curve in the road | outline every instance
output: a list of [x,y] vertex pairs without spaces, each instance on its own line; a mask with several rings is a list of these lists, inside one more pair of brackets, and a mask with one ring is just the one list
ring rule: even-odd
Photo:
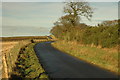
[[108,71],[95,66],[88,63],[84,61],[77,59],[74,57],[64,53],[56,49],[51,46],[51,42],[42,42],[44,43],[39,43],[34,46],[34,49],[42,65],[45,70],[49,75],[50,78],[118,78],[118,76],[113,73]]

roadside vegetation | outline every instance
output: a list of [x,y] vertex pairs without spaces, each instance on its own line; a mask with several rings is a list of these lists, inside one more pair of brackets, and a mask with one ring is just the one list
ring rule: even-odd
[[101,67],[112,71],[118,73],[118,59],[119,52],[118,54],[119,38],[119,29],[120,29],[118,24],[120,20],[104,21],[99,24],[95,26],[90,26],[83,23],[81,23],[81,19],[83,16],[87,18],[89,20],[91,19],[93,11],[89,4],[86,2],[66,2],[65,4],[64,11],[65,15],[61,17],[54,23],[54,27],[51,29],[51,33],[57,38],[60,40],[52,44],[54,47],[59,49],[60,50],[84,60],[99,66]]
[[45,72],[45,71],[40,64],[38,59],[34,51],[34,48],[33,48],[35,44],[36,43],[32,43],[28,45],[22,48],[21,48],[16,64],[16,68],[15,66],[13,73],[12,71],[11,79],[16,79],[14,78],[22,79],[26,79],[24,80],[29,79],[36,80],[44,78],[45,79],[49,78],[48,77]]
[[48,78],[47,74],[46,73],[42,67],[37,57],[35,51],[34,53],[34,48],[33,48],[35,44],[39,42],[50,41],[54,41],[53,37],[45,36],[29,37],[30,36],[26,37],[4,37],[4,38],[2,37],[3,40],[2,41],[0,44],[2,47],[0,51],[3,53],[1,54],[0,55],[2,55],[2,60],[3,66],[0,66],[0,72],[2,69],[2,74],[1,74],[3,79],[10,78],[11,80],[22,79],[26,79],[24,80],[29,79],[36,80],[41,79],[45,79],[47,80]]
[[82,44],[88,45],[92,45],[101,47],[102,48],[106,48],[117,47],[118,45],[118,40],[119,42],[118,35],[118,31],[119,27],[118,24],[118,20],[113,20],[115,21],[107,21],[110,23],[106,23],[104,26],[104,24],[106,21],[102,23],[97,26],[91,27],[93,26],[88,26],[84,24],[79,24],[79,25],[74,27],[70,26],[60,26],[58,25],[54,27],[53,28],[51,31],[51,33],[57,37],[57,38],[61,40],[72,41],[76,41]]
[[9,78],[11,74],[13,67],[15,67],[15,63],[17,59],[20,49],[25,45],[29,44],[31,42],[29,40],[25,40],[23,41],[14,41],[10,42],[12,41],[1,42],[2,48],[1,47],[2,57],[2,61],[3,65],[2,72],[2,78]]
[[94,64],[102,68],[104,68],[113,72],[118,73],[118,53],[117,49],[109,48],[103,48],[105,49],[95,47],[93,46],[87,45],[83,45],[79,43],[75,42],[67,41],[59,41],[52,43],[52,46],[58,49],[59,50],[64,52],[73,56],[75,56],[75,57],[88,62],[92,64]]

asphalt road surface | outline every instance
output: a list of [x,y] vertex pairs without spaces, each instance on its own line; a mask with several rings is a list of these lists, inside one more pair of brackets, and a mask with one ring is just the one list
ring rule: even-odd
[[34,49],[40,61],[40,62],[45,70],[48,74],[50,78],[118,78],[118,76],[113,73],[106,70],[100,68],[96,66],[90,64],[84,61],[78,59],[74,57],[64,53],[56,49],[51,46],[51,42],[42,42],[44,43],[39,43],[35,45]]

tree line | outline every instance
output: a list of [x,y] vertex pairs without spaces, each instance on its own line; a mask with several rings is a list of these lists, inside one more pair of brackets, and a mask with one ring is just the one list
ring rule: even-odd
[[93,9],[94,8],[90,7],[89,3],[85,2],[65,2],[66,6],[64,7],[64,11],[65,15],[59,18],[59,20],[54,23],[54,27],[52,28],[50,32],[56,37],[59,39],[65,40],[68,41],[76,41],[82,44],[92,44],[96,46],[100,46],[99,45],[104,48],[105,47],[114,47],[118,45],[118,31],[119,27],[118,25],[118,21],[120,21],[120,20],[106,21],[104,21],[96,26],[89,26],[85,24],[80,22],[82,16],[87,18],[89,21],[91,18],[93,13]]

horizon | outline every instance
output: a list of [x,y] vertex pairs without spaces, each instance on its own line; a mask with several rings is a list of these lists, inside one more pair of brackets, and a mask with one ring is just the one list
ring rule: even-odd
[[[29,2],[3,2],[2,5],[2,23],[3,23],[1,28],[2,34],[3,37],[8,36],[6,37],[21,36],[41,36],[50,35],[50,31],[54,25],[52,24],[59,19],[63,14],[64,16],[63,10],[64,4],[61,2],[33,2],[35,3]],[[90,5],[93,9],[94,10],[93,17],[91,20],[92,21],[89,21],[86,19],[82,17],[82,19],[81,23],[84,23],[88,25],[94,26],[102,22],[102,21],[111,20],[118,20],[118,2],[90,2]]]

